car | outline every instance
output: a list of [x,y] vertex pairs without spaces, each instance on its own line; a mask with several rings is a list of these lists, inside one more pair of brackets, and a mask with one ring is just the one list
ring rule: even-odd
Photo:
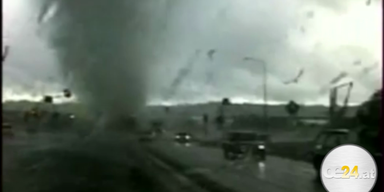
[[5,129],[11,129],[12,127],[13,126],[9,123],[5,122],[2,123],[2,127],[3,131]]
[[2,124],[2,132],[4,136],[6,135],[13,136],[12,127],[13,127],[10,123],[4,122]]
[[352,144],[356,143],[357,139],[356,137],[357,137],[356,133],[347,129],[328,129],[319,133],[314,142],[314,145],[312,153],[313,156],[312,161],[313,165],[315,169],[318,174],[316,175],[320,176],[320,171],[323,160],[328,153],[334,148],[340,145],[347,144]]
[[253,131],[230,131],[224,134],[224,140],[222,143],[223,154],[225,159],[232,160],[244,158],[248,155],[250,155],[254,158],[265,160],[266,158],[266,144],[265,137]]
[[192,142],[192,135],[188,133],[184,132],[180,132],[180,133],[175,134],[175,142],[179,143],[184,144]]

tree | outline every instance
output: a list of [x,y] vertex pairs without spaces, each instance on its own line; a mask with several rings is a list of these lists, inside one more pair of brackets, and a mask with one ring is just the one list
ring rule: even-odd
[[290,116],[294,116],[298,113],[300,109],[300,105],[299,105],[294,101],[291,100],[285,107],[285,108],[287,112]]
[[53,102],[53,97],[48,95],[46,95],[45,97],[44,95],[43,102],[52,104]]
[[223,98],[222,101],[222,105],[227,106],[225,105],[230,105],[231,103],[230,99],[228,98]]
[[379,132],[381,127],[380,122],[381,92],[383,90],[378,90],[366,101],[360,105],[356,114],[356,118],[358,121],[358,125],[360,129],[359,134],[359,144],[373,154],[374,154],[380,151],[380,145]]
[[64,97],[69,98],[73,95],[72,94],[70,90],[68,89],[64,89],[64,91],[63,89]]
[[374,93],[374,95],[373,93],[369,99],[359,106],[358,110],[356,114],[356,118],[358,119],[359,123],[365,127],[373,129],[375,128],[379,128],[380,126],[380,117],[381,95],[381,91],[383,90],[379,90]]

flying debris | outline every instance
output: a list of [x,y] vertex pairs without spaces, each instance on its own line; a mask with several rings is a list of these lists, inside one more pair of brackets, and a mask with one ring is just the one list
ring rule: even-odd
[[353,62],[354,63],[352,64],[356,66],[361,65],[362,61],[361,60],[357,60]]
[[2,55],[3,59],[2,57],[2,62],[4,62],[9,52],[9,46],[5,46],[3,53],[3,57]]
[[58,7],[58,3],[56,1],[52,1],[44,4],[40,12],[40,13],[37,17],[37,23],[42,24],[46,22],[56,14]]
[[196,50],[195,54],[191,57],[187,63],[187,65],[179,70],[176,77],[172,82],[169,90],[164,92],[165,96],[166,101],[167,100],[169,99],[176,93],[177,89],[183,81],[190,73],[199,55],[200,51],[201,50]]
[[336,84],[337,83],[344,78],[348,76],[348,73],[344,71],[342,72],[337,76],[330,81],[330,84]]
[[374,63],[373,65],[364,67],[361,72],[361,73],[365,75],[366,74],[367,74],[376,68],[379,64],[378,62]]
[[[215,79],[214,69],[208,69],[208,70],[206,74],[206,84],[211,85],[213,81],[213,79]],[[208,51],[207,54],[207,55],[212,62],[213,60],[213,56],[216,52],[216,50],[214,49],[212,49]]]
[[344,71],[340,73],[329,82],[329,84],[327,84],[321,87],[319,91],[321,95],[322,94],[323,94],[327,92],[330,88],[336,84],[337,84],[343,79],[348,76],[348,73]]
[[209,50],[207,54],[211,61],[213,60],[213,56],[216,52],[216,50],[214,49],[210,49],[212,50]]
[[298,83],[299,79],[301,78],[304,73],[304,69],[301,69],[298,74],[294,79],[284,82],[284,84]]
[[249,57],[244,57],[243,60],[246,61],[252,61],[257,62],[264,63],[264,61],[260,59]]
[[371,0],[367,0],[366,3],[367,7],[368,6],[370,5],[372,1]]
[[244,57],[243,60],[245,61],[249,61],[254,60],[250,57]]
[[306,29],[302,26],[301,25],[300,30],[303,34],[304,33],[306,32]]
[[307,11],[306,17],[309,18],[313,18],[314,16],[314,11],[309,11],[308,13]]

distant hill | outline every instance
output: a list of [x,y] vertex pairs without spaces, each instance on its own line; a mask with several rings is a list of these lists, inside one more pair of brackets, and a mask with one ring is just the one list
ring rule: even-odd
[[[175,116],[200,116],[205,113],[212,117],[218,114],[219,103],[206,103],[204,104],[186,105],[182,105],[170,107],[168,115]],[[263,116],[263,105],[257,104],[233,104],[225,108],[225,113],[230,116],[237,116],[250,115]],[[328,114],[328,107],[320,105],[314,105],[312,106],[301,106],[300,110],[297,115],[302,118],[327,118]],[[285,109],[285,105],[268,105],[268,116],[273,117],[287,117],[289,116]],[[165,106],[153,106],[143,111],[146,115],[155,116],[160,116],[165,115]],[[346,116],[349,117],[353,117],[357,110],[357,106],[353,106],[348,108]]]
[[[209,103],[190,105],[183,105],[173,106],[169,107],[168,116],[183,116],[185,117],[200,116],[204,114],[208,114],[210,116],[215,116],[218,112],[218,108],[221,104],[212,102],[213,103]],[[224,112],[228,115],[233,116],[251,115],[263,116],[263,105],[259,104],[233,104],[226,107]],[[310,106],[302,106],[298,113],[298,117],[307,118],[326,118],[328,114],[328,109],[326,106],[318,105],[314,105]],[[26,110],[36,105],[36,102],[22,101],[16,102],[9,102],[3,103],[3,110],[12,110],[10,111],[19,110]],[[58,104],[57,107],[59,111],[76,113],[80,113],[82,114],[86,113],[86,109],[82,106],[78,104],[74,103],[67,103],[63,104]],[[161,117],[166,115],[165,106],[151,106],[146,108],[139,113],[142,115],[154,117]],[[288,115],[285,109],[285,105],[268,105],[268,115],[272,117],[287,117]],[[350,117],[354,116],[357,110],[357,106],[349,107],[347,112],[347,116]],[[50,108],[50,106],[45,105],[44,108]]]

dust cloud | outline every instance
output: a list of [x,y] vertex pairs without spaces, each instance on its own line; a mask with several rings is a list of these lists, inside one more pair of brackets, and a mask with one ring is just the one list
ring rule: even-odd
[[161,39],[161,35],[166,18],[164,16],[168,5],[167,1],[108,0],[47,0],[42,3],[38,17],[39,24],[45,31],[45,38],[56,54],[62,75],[71,81],[70,88],[74,90],[80,102],[85,103],[98,119],[114,120],[127,117],[139,110],[145,105],[147,96],[147,76],[150,62],[154,62],[153,54]]

